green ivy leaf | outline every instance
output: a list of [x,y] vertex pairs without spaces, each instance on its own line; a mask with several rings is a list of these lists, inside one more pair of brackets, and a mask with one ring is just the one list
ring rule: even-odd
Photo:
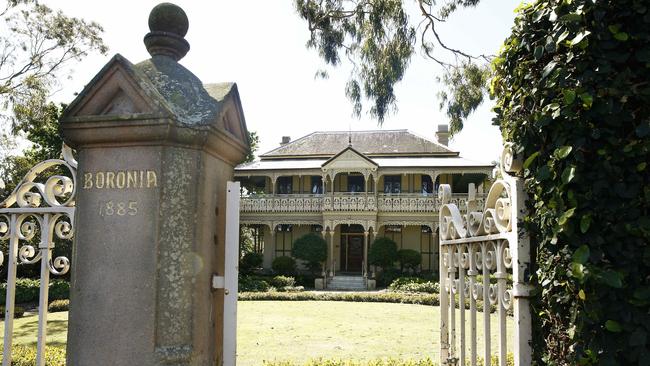
[[574,252],[572,258],[574,262],[582,264],[586,263],[589,258],[590,252],[590,250],[588,246],[583,244]]
[[533,53],[535,60],[539,60],[543,55],[544,50],[544,46],[540,46],[542,45],[535,47],[534,54]]
[[619,32],[619,33],[614,34],[614,38],[620,41],[627,41],[629,37],[627,33],[623,32]]
[[585,299],[586,301],[586,295],[584,291],[584,290],[580,289],[582,290],[580,290],[578,295],[580,299],[584,301]]
[[555,148],[554,155],[555,157],[560,160],[565,158],[570,154],[572,150],[572,146],[563,146],[556,149]]
[[622,288],[623,286],[622,280],[622,276],[620,273],[610,270],[603,272],[600,275],[604,283],[611,287],[616,288]]
[[573,180],[575,176],[575,171],[576,167],[573,165],[570,166],[565,168],[562,174],[562,180],[564,184],[567,184]]
[[523,166],[524,169],[528,169],[528,168],[537,157],[541,153],[538,151],[532,154],[524,161]]
[[560,217],[558,221],[559,226],[560,225],[564,225],[567,222],[570,217],[572,217],[575,211],[575,207],[564,212]]
[[585,275],[584,270],[585,269],[584,265],[580,264],[581,263],[572,262],[571,265],[571,272],[572,276],[580,280],[582,280],[583,279]]
[[580,222],[580,229],[583,234],[587,232],[590,226],[591,222],[591,215],[583,215]]
[[566,90],[563,90],[563,95],[565,104],[568,105],[572,104],[576,97],[576,93],[575,90],[568,89],[564,89]]
[[572,47],[573,46],[577,45],[580,43],[592,32],[588,31],[584,31],[579,33],[578,34],[570,43]]
[[579,96],[583,103],[583,107],[587,108],[585,109],[590,109],[593,103],[593,96],[590,94],[586,92],[585,93],[581,93]]
[[545,79],[554,69],[556,67],[557,63],[556,61],[550,61],[544,68],[542,71],[542,75],[541,79]]
[[621,332],[623,330],[621,325],[617,321],[611,320],[607,320],[605,324],[605,328],[609,331],[619,333],[617,332]]
[[647,163],[645,162],[641,162],[643,163],[639,163],[636,168],[638,172],[639,171],[640,172],[646,169]]

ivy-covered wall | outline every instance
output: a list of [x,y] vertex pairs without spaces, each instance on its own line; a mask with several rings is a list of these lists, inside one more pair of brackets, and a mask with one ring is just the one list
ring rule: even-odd
[[500,126],[506,140],[514,142],[525,159],[525,187],[529,196],[528,207],[530,214],[526,221],[536,252],[535,282],[538,288],[534,312],[534,356],[537,363],[552,365],[650,365],[650,172],[650,3],[646,0],[554,0],[542,0],[522,8],[513,29],[494,65],[495,76],[490,90],[497,103],[495,123]]

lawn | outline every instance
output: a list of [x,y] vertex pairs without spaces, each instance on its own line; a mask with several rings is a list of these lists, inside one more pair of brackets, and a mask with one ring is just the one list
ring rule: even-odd
[[[263,361],[290,360],[298,363],[313,358],[328,358],[365,360],[385,357],[418,359],[429,357],[437,362],[439,347],[439,307],[405,304],[313,301],[239,301],[238,306],[238,366],[261,365]],[[15,320],[14,344],[36,345],[37,316],[29,316]],[[64,345],[66,341],[67,312],[49,314],[48,326],[48,345]],[[483,316],[480,312],[477,321],[480,334]],[[492,346],[496,352],[497,340],[493,331]],[[0,338],[4,331],[4,323],[0,327]],[[508,332],[512,331],[512,322],[508,323]],[[496,317],[493,313],[493,327],[496,326]]]

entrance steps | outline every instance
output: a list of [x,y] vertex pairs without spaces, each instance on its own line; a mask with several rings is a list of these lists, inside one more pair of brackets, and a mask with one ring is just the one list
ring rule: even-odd
[[328,290],[358,291],[362,291],[367,290],[366,284],[362,276],[337,275],[328,280],[327,287]]

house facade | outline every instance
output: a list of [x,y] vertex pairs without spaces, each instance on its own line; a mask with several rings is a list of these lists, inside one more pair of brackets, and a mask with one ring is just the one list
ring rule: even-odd
[[255,249],[264,255],[264,268],[270,268],[274,258],[291,255],[292,244],[299,237],[311,231],[321,233],[328,243],[328,257],[325,271],[328,278],[344,275],[351,275],[367,278],[374,274],[367,260],[369,248],[375,238],[384,236],[393,239],[400,249],[414,249],[422,254],[421,271],[438,271],[438,218],[439,204],[437,188],[440,184],[451,184],[459,194],[454,198],[461,208],[467,197],[468,184],[473,183],[478,189],[478,202],[493,168],[491,164],[479,163],[463,158],[447,146],[448,134],[446,125],[440,125],[435,139],[426,139],[407,130],[316,132],[292,141],[286,136],[278,148],[260,155],[258,161],[240,165],[235,168],[235,179],[242,182],[242,198],[240,204],[240,224],[253,228]]

